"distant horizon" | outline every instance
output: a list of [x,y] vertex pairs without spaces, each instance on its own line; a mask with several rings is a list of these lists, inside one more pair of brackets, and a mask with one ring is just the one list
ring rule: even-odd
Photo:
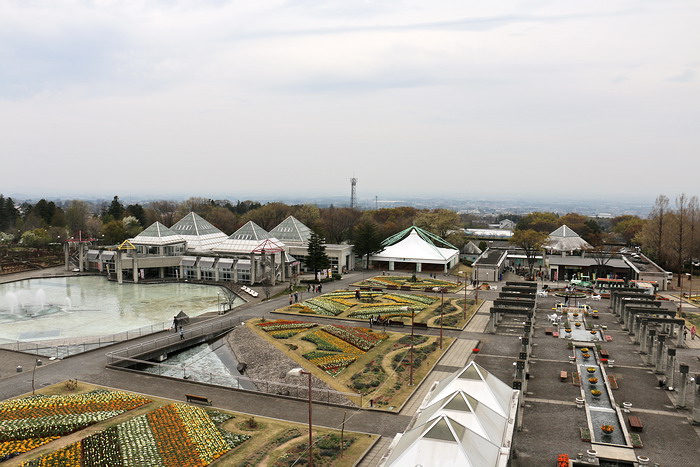
[[[383,198],[366,197],[358,196],[358,209],[368,209],[418,205],[422,208],[431,208],[430,203],[436,208],[443,207],[457,211],[480,206],[484,209],[515,208],[520,211],[529,206],[534,210],[561,212],[584,212],[590,215],[609,213],[614,216],[624,212],[634,212],[638,215],[647,214],[650,210],[657,195],[650,198],[630,196],[625,198],[617,196],[613,201],[606,197],[597,198],[585,197],[515,196],[506,195],[487,197],[483,195],[474,196],[464,195],[457,196],[420,194],[404,195],[393,194]],[[272,202],[282,202],[286,204],[303,204],[334,205],[338,207],[348,207],[350,203],[350,194],[325,195],[299,194],[292,195],[272,194],[253,194],[229,195],[220,193],[216,194],[161,194],[156,196],[147,194],[100,193],[44,195],[29,193],[11,193],[1,194],[18,202],[30,201],[35,202],[41,199],[65,202],[75,199],[96,202],[110,202],[116,194],[124,204],[146,204],[150,202],[161,201],[181,202],[190,198],[202,198],[216,200],[224,200],[234,203],[248,200],[264,204]],[[581,210],[581,205],[585,205],[586,209]],[[667,195],[673,200],[675,195]],[[537,207],[549,206],[549,209]]]

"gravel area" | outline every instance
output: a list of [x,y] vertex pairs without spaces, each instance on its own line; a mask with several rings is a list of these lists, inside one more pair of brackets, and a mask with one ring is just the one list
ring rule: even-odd
[[[300,366],[293,359],[281,352],[274,346],[258,336],[246,326],[237,326],[226,338],[227,343],[239,362],[248,364],[244,375],[255,380],[265,381],[265,384],[257,383],[258,389],[261,391],[304,398],[308,398],[308,381],[306,376],[298,377],[292,376],[287,378],[286,373],[290,370]],[[323,381],[312,375],[313,399],[345,405],[353,405],[351,401],[342,395],[334,393],[335,389],[331,388]],[[289,389],[289,385],[296,386]]]

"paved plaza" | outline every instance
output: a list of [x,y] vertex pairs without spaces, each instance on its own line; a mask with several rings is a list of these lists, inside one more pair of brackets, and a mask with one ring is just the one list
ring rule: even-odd
[[[522,428],[515,435],[515,466],[554,465],[557,455],[565,453],[574,458],[592,448],[591,442],[581,440],[581,428],[587,427],[586,411],[576,407],[575,399],[582,393],[570,376],[575,367],[569,360],[568,340],[546,334],[545,330],[550,327],[547,317],[558,298],[550,296],[538,299],[528,379],[523,401]],[[607,327],[606,333],[613,340],[600,343],[614,361],[614,366],[606,369],[619,385],[613,392],[615,403],[632,402],[631,413],[643,419],[644,429],[640,435],[644,447],[611,453],[623,457],[645,456],[661,466],[696,466],[700,458],[700,431],[691,423],[694,387],[689,387],[687,400],[690,410],[676,408],[678,392],[659,388],[658,379],[633,341],[610,310],[609,300],[587,302],[600,312],[597,324]],[[522,319],[507,319],[500,323],[495,334],[486,333],[491,301],[497,297],[497,291],[478,292],[484,303],[463,331],[446,330],[445,335],[457,339],[397,414],[364,409],[356,410],[320,403],[314,406],[314,424],[335,428],[347,414],[346,430],[379,434],[383,436],[360,464],[368,466],[377,465],[395,434],[406,428],[433,381],[443,378],[473,359],[510,386],[514,376],[514,363],[518,358]],[[104,367],[108,361],[107,352],[154,339],[151,335],[61,360],[47,362],[35,371],[35,387],[41,387],[73,378],[90,383],[182,401],[186,393],[204,394],[212,400],[215,407],[262,416],[274,417],[304,423],[307,416],[307,401],[204,385],[184,380],[165,380],[149,374],[128,374]],[[31,392],[32,372],[35,356],[4,350],[0,354],[0,400]],[[259,297],[232,311],[243,320],[262,317],[275,318],[274,310],[287,304],[287,295],[264,302]],[[677,349],[678,361],[689,365],[691,376],[700,372],[700,338],[687,341],[688,347]],[[324,292],[348,287],[352,283],[370,276],[370,272],[353,272],[344,276],[342,280],[324,285]],[[436,335],[439,331],[435,329],[421,330],[421,334]],[[560,381],[560,371],[567,371],[569,376],[566,382]],[[598,452],[615,451],[598,445]],[[2,281],[25,278],[5,276]],[[21,374],[15,371],[19,364],[25,369]],[[471,353],[474,347],[481,348],[478,354]],[[462,292],[457,292],[454,297],[463,297]]]

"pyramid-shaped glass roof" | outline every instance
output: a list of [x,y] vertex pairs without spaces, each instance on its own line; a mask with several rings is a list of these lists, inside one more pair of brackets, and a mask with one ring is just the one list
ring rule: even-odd
[[185,242],[185,239],[169,228],[159,222],[155,222],[145,229],[131,240],[131,244],[140,245],[156,246],[173,244]]
[[259,241],[271,238],[271,235],[261,227],[252,221],[248,221],[247,223],[242,226],[232,234],[228,238],[235,240],[257,240]]
[[562,251],[569,252],[579,250],[591,249],[592,246],[566,225],[562,225],[550,234],[546,244],[546,248],[553,251]]
[[187,241],[188,249],[196,251],[205,251],[209,250],[215,245],[228,238],[224,233],[200,216],[192,211],[172,226],[171,230],[183,237]]
[[269,232],[271,236],[285,243],[306,243],[310,239],[312,230],[293,216],[289,216],[283,221]]

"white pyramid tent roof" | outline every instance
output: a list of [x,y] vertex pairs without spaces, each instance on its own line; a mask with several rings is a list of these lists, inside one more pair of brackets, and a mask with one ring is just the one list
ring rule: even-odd
[[188,249],[195,251],[208,251],[215,245],[228,238],[224,233],[200,216],[193,212],[192,211],[171,227],[171,230],[183,237],[187,241]]
[[439,465],[443,467],[485,467],[498,465],[500,454],[500,447],[444,414],[442,414],[406,432],[397,440],[384,466],[409,466],[419,465],[428,466]]
[[446,397],[457,391],[462,391],[468,394],[473,398],[501,416],[506,418],[510,417],[511,401],[513,394],[513,389],[473,361],[471,361],[464,369],[439,382],[426,405],[429,405]]
[[508,419],[477,400],[462,390],[458,390],[444,398],[432,403],[420,411],[414,425],[421,425],[432,419],[444,414],[483,437],[498,445],[502,443],[508,423]]
[[270,230],[270,234],[271,236],[280,240],[285,243],[307,243],[311,236],[311,229],[293,216],[289,216],[277,226]]
[[372,256],[371,259],[377,261],[389,261],[439,263],[447,263],[459,255],[459,250],[451,248],[439,247],[427,241],[414,229],[401,240],[396,243],[385,247],[383,251]]
[[136,245],[159,246],[181,243],[185,242],[185,239],[161,223],[159,222],[155,222],[145,229],[134,238],[130,239],[131,243]]

